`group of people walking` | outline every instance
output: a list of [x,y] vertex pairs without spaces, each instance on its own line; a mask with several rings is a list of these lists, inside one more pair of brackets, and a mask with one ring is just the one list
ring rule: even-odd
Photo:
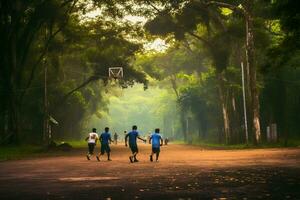
[[[115,142],[111,139],[111,135],[107,126],[104,130],[104,132],[100,134],[100,137],[98,136],[96,128],[93,128],[91,133],[87,136],[85,140],[88,142],[88,152],[86,156],[89,161],[94,153],[94,149],[98,140],[99,140],[101,145],[100,152],[96,157],[98,161],[100,161],[100,159],[106,152],[107,156],[107,160],[111,162],[110,154],[111,150],[110,147],[110,143],[111,143]],[[125,138],[125,146],[127,147],[129,142],[129,147],[131,151],[132,154],[129,156],[129,160],[131,163],[138,162],[137,156],[138,152],[139,152],[137,143],[137,139],[144,141],[146,143],[147,140],[140,137],[138,130],[137,132],[137,127],[138,126],[134,125],[129,133],[126,133]],[[149,143],[152,144],[152,151],[149,157],[149,161],[153,162],[153,157],[155,153],[156,156],[156,161],[158,161],[159,156],[160,152],[160,148],[163,144],[163,140],[160,134],[160,129],[156,128],[149,138]],[[118,138],[116,133],[115,132],[114,139],[117,140],[117,137]]]

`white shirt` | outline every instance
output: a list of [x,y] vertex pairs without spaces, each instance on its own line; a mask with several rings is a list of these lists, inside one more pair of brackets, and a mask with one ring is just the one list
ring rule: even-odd
[[95,140],[99,138],[97,133],[92,132],[90,133],[89,134],[88,143],[94,143],[97,141]]

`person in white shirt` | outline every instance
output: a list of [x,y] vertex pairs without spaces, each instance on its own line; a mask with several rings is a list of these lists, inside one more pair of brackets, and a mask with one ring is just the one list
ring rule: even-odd
[[86,137],[85,141],[89,142],[88,143],[88,152],[86,156],[89,161],[90,159],[90,158],[93,154],[94,153],[94,149],[96,145],[98,138],[99,138],[97,133],[96,132],[96,128],[93,128],[91,133],[88,133],[90,134]]

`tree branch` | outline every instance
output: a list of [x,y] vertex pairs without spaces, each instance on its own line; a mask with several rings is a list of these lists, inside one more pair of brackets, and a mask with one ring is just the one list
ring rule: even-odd
[[187,49],[190,54],[190,55],[194,55],[194,53],[190,46],[190,45],[186,39],[184,39],[183,42],[183,46]]
[[209,47],[212,47],[211,43],[207,40],[202,37],[197,35],[194,33],[190,31],[187,33],[201,41],[206,45]]
[[33,66],[31,70],[30,77],[23,92],[22,92],[20,97],[21,101],[22,99],[26,93],[28,88],[29,88],[33,80],[35,71],[37,67],[40,63],[42,59],[43,59],[47,52],[48,47],[53,38],[61,31],[62,27],[61,27],[51,35],[48,39],[45,45],[44,51],[41,54],[36,62]]
[[177,99],[178,101],[180,97],[179,94],[179,93],[177,89],[176,76],[177,75],[172,74],[170,77],[170,82],[171,80],[172,87],[176,95]]
[[147,3],[154,9],[159,13],[162,11],[155,6],[148,0],[146,0],[146,4]]
[[90,83],[91,82],[99,79],[100,77],[95,75],[93,76],[92,76],[88,79],[75,88],[69,92],[64,96],[62,101],[58,102],[60,103],[64,102],[66,99],[76,91],[84,87]]
[[51,111],[54,112],[54,110],[55,110],[64,105],[64,103],[68,98],[70,96],[75,92],[79,90],[87,85],[93,81],[95,81],[99,79],[100,79],[101,76],[95,75],[92,76],[88,79],[75,88],[70,91],[61,98],[60,101],[59,101],[52,107]]
[[210,1],[205,4],[207,5],[215,5],[219,7],[222,7],[230,9],[234,11],[239,11],[241,10],[238,6],[223,2],[214,1]]
[[219,7],[222,7],[230,9],[234,11],[240,12],[241,13],[245,16],[249,15],[248,14],[247,10],[242,7],[240,7],[236,5],[234,5],[227,3],[215,1],[210,1],[205,4],[210,5],[215,5]]

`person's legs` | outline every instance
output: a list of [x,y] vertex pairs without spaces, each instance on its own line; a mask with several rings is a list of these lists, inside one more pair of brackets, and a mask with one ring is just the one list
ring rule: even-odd
[[150,155],[150,161],[153,162],[153,151]]
[[89,148],[89,155],[93,155],[94,151],[94,144],[92,143],[90,143],[88,144]]
[[133,162],[133,156],[129,156],[129,159],[132,164]]
[[110,157],[110,153],[111,151],[109,146],[108,144],[106,148],[107,156],[107,160],[110,161],[111,161]]
[[134,162],[138,162],[137,158],[136,157],[138,153],[139,152],[136,152],[133,154]]
[[156,155],[156,161],[158,161],[159,156],[159,152],[157,152]]
[[156,151],[156,161],[158,161],[159,156],[160,152],[160,148],[158,147]]
[[89,156],[91,151],[90,144],[89,142],[88,145],[88,151],[86,155],[88,160],[89,160]]
[[96,155],[97,160],[100,161],[100,156],[104,155],[105,151],[105,145],[103,144],[101,144],[101,149],[99,154],[98,155],[97,157]]
[[156,161],[158,161],[160,150],[160,148],[157,148],[153,147],[152,150],[152,152],[150,156],[150,160],[152,163],[153,159],[153,156],[155,153],[156,157]]
[[150,156],[150,161],[153,162],[153,156],[155,153],[155,148],[152,147],[152,150]]
[[90,160],[90,156],[92,156],[94,152],[94,146],[96,146],[92,143],[88,143],[88,150],[87,159]]
[[134,159],[134,162],[138,162],[137,157],[136,159],[138,152],[138,147],[136,145],[134,151],[135,149],[135,151],[133,155]]
[[131,147],[130,145],[131,152],[132,150],[132,154],[129,158],[131,163],[132,162],[138,162],[137,158],[136,157],[138,153],[138,149],[136,145],[132,145]]

